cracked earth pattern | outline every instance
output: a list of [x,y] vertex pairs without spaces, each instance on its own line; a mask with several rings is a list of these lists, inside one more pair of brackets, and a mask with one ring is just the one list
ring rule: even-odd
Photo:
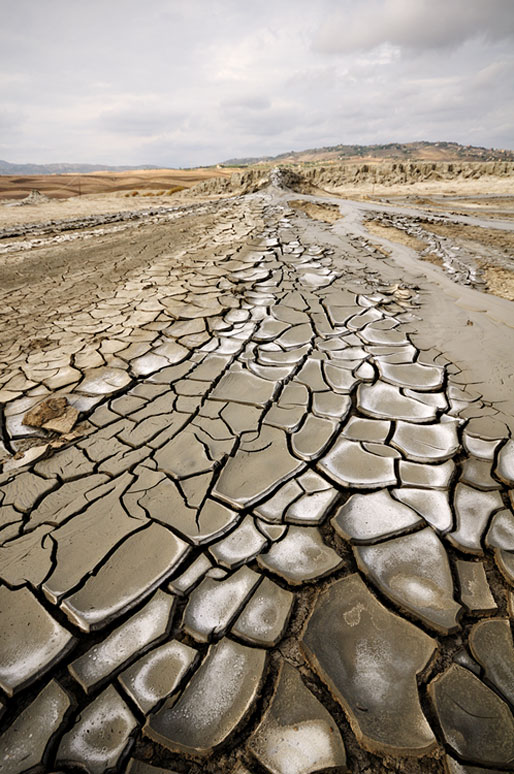
[[[270,192],[201,205],[204,227],[194,226],[199,209],[152,213],[143,225],[149,259],[143,266],[130,249],[90,272],[86,261],[54,271],[51,254],[41,253],[44,272],[29,310],[17,316],[18,329],[4,332],[5,368],[1,390],[5,462],[0,484],[0,772],[112,771],[259,774],[308,774],[316,772],[447,772],[512,771],[514,766],[514,653],[510,616],[514,615],[514,445],[507,428],[478,394],[455,380],[459,370],[437,351],[416,349],[408,332],[423,310],[418,288],[395,279],[385,256],[360,239],[309,242],[297,216]],[[57,394],[85,421],[60,435],[22,424],[27,411]],[[7,267],[20,274],[3,301],[3,313],[23,306],[23,265],[13,250]],[[173,243],[156,250],[159,228],[175,224]],[[103,233],[93,232],[91,255]]]

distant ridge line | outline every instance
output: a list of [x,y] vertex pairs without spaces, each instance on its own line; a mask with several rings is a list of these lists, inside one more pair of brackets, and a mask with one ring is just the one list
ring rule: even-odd
[[303,163],[308,162],[357,160],[364,161],[369,159],[384,160],[427,161],[514,161],[514,150],[487,148],[480,146],[462,145],[458,143],[442,141],[438,142],[419,141],[410,143],[394,143],[363,145],[338,145],[307,149],[300,151],[292,151],[273,156],[269,156],[238,158],[231,158],[221,163],[227,166],[243,166],[261,163],[276,162]]
[[5,175],[37,175],[66,174],[70,173],[83,174],[102,171],[113,172],[160,169],[164,167],[154,165],[118,166],[111,166],[103,164],[58,163],[46,164],[25,163],[19,164],[0,160],[0,174]]

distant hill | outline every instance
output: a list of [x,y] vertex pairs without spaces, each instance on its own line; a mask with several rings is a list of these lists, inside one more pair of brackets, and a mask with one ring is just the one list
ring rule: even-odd
[[82,174],[103,171],[116,172],[147,169],[158,169],[159,167],[152,165],[126,166],[110,166],[103,164],[89,164],[57,163],[44,165],[31,163],[19,164],[15,164],[0,160],[0,175],[42,175],[65,174],[73,173],[78,174]]
[[368,145],[340,145],[309,149],[301,151],[292,151],[274,156],[235,158],[222,162],[226,166],[244,166],[262,163],[302,163],[326,161],[335,161],[386,160],[393,159],[397,160],[450,161],[514,161],[514,151],[509,150],[491,149],[478,146],[466,146],[451,142],[436,142],[421,141],[409,143],[395,143]]

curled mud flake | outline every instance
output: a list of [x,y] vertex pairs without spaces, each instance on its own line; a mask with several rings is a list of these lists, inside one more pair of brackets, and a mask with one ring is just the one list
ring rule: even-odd
[[382,754],[421,756],[436,747],[436,740],[420,706],[416,677],[425,667],[436,649],[436,642],[422,631],[382,606],[366,587],[357,574],[332,583],[319,597],[304,632],[302,643],[313,668],[348,714],[350,722],[359,742],[367,749]]
[[263,675],[266,661],[266,652],[260,649],[247,647],[225,638],[209,648],[207,656],[176,703],[172,700],[165,702],[161,709],[149,717],[143,731],[145,735],[169,749],[204,756],[216,749],[242,722],[250,710],[256,698]]
[[462,759],[483,766],[512,766],[514,759],[514,719],[506,703],[467,669],[455,664],[429,684],[428,691],[446,742]]

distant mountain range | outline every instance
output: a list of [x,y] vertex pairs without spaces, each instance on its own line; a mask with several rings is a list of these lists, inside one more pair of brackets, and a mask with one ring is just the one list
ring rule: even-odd
[[409,143],[395,143],[368,145],[339,145],[308,149],[301,151],[292,151],[274,156],[251,157],[245,158],[233,158],[223,162],[223,166],[243,166],[261,163],[305,163],[309,162],[316,163],[324,161],[345,161],[369,159],[385,160],[448,161],[514,161],[514,151],[508,150],[490,149],[478,146],[463,145],[451,142],[436,142],[420,141]]
[[24,164],[15,164],[0,160],[0,174],[5,175],[41,175],[64,174],[72,173],[79,174],[89,173],[101,171],[116,172],[146,169],[158,169],[161,168],[154,165],[122,166],[110,166],[103,164],[81,164],[67,163],[41,164],[26,163]]

